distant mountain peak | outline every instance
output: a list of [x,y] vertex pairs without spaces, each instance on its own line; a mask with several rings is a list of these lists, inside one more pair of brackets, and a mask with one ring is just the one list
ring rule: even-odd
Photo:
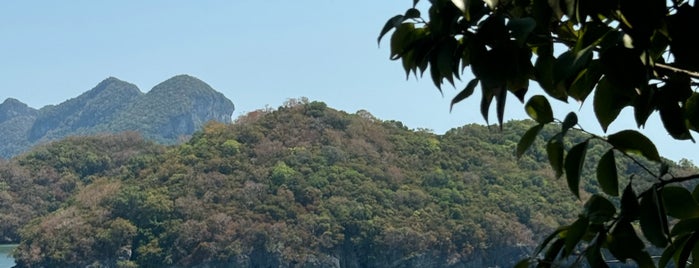
[[16,99],[12,98],[7,98],[0,106],[0,122],[3,122],[15,117],[20,116],[36,116],[37,110],[30,107],[26,104]]
[[153,88],[148,94],[164,94],[176,93],[180,94],[185,93],[209,93],[216,92],[212,87],[203,81],[193,76],[188,75],[184,74],[180,74],[170,78],[160,83]]
[[112,133],[126,131],[135,131],[146,137],[165,143],[174,143],[192,134],[208,121],[217,121],[230,124],[234,107],[233,103],[223,95],[201,80],[189,75],[177,75],[159,84],[145,94],[135,85],[114,77],[107,77],[90,90],[57,105],[49,105],[36,110],[15,99],[7,99],[0,106],[0,137],[10,137],[0,144],[0,157],[10,157],[19,153],[34,144],[75,135],[87,135],[99,133]]
[[127,82],[119,79],[115,77],[110,76],[99,83],[99,84],[89,91],[82,95],[96,95],[101,93],[104,91],[126,91],[131,94],[143,94],[136,85]]

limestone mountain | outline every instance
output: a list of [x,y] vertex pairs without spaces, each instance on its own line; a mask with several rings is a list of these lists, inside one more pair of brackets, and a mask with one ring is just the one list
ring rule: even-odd
[[26,135],[31,128],[35,120],[38,113],[38,110],[32,108],[16,99],[9,98],[0,105],[0,157],[5,157],[27,149],[30,145]]
[[66,101],[56,106],[47,106],[41,109],[38,116],[31,129],[28,136],[30,141],[36,141],[42,139],[54,139],[67,136],[74,133],[84,134],[93,132],[94,127],[114,119],[117,113],[126,109],[139,97],[144,94],[134,85],[120,80],[116,78],[110,77],[101,82],[94,88],[86,92],[75,98]]
[[127,109],[122,110],[118,117],[108,125],[108,129],[123,131],[137,129],[142,130],[145,136],[158,140],[173,141],[183,135],[191,134],[208,121],[213,120],[226,123],[231,123],[231,115],[234,109],[233,103],[222,94],[216,91],[204,82],[194,77],[186,75],[178,75],[159,84],[141,98],[137,100]]
[[179,138],[191,135],[206,122],[211,120],[230,124],[234,107],[233,103],[222,94],[216,91],[203,81],[188,75],[179,75],[161,83],[145,94],[135,85],[112,77],[105,79],[92,89],[78,96],[57,105],[49,105],[37,110],[15,99],[8,99],[0,105],[0,132],[1,136],[0,157],[8,158],[23,152],[37,144],[70,136],[134,131],[148,138],[162,143],[171,144],[177,142]]

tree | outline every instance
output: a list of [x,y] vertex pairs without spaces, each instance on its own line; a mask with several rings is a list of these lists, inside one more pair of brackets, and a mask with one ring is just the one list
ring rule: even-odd
[[[611,0],[603,1],[581,0],[431,0],[425,17],[417,6],[420,0],[413,0],[412,6],[404,13],[390,18],[379,34],[379,41],[393,29],[390,39],[390,59],[401,61],[407,76],[428,73],[438,90],[446,81],[454,87],[468,66],[474,77],[452,100],[451,106],[469,97],[480,82],[482,94],[480,112],[487,121],[490,105],[495,99],[498,122],[502,125],[505,102],[509,91],[523,103],[531,80],[536,81],[548,96],[531,96],[524,106],[530,117],[538,123],[522,135],[516,151],[518,157],[525,153],[546,124],[560,124],[561,130],[547,141],[546,150],[556,178],[565,174],[571,192],[580,199],[579,183],[590,140],[600,140],[610,148],[596,164],[599,189],[585,200],[584,211],[574,223],[561,227],[543,241],[530,258],[519,263],[518,267],[568,265],[584,261],[595,267],[607,267],[606,260],[634,261],[639,267],[665,267],[670,261],[683,268],[689,259],[699,260],[699,187],[689,190],[688,182],[698,179],[699,175],[674,176],[663,162],[653,142],[636,130],[626,130],[601,136],[586,132],[579,126],[576,113],[569,113],[561,120],[555,120],[549,100],[585,102],[594,90],[593,105],[594,114],[605,132],[625,107],[632,107],[637,127],[643,127],[651,113],[658,112],[665,129],[675,139],[695,141],[690,131],[699,131],[699,93],[695,92],[699,75],[699,50],[692,48],[699,21],[699,8],[695,1],[675,0]],[[635,184],[633,178],[618,178],[616,164],[619,157],[631,158],[645,174],[654,177],[654,183],[645,187]],[[566,147],[563,138],[572,131],[585,132],[588,139]],[[664,250],[656,264],[648,253],[649,243]]]

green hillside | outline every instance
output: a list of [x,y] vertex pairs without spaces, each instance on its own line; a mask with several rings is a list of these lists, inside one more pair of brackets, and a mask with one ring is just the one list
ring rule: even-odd
[[[20,267],[73,267],[91,265],[114,267],[462,267],[510,266],[530,252],[541,236],[576,217],[583,203],[570,195],[564,180],[554,180],[542,144],[535,144],[530,152],[518,160],[513,157],[518,138],[533,123],[526,121],[507,122],[502,129],[470,124],[438,135],[422,130],[409,130],[401,122],[380,120],[365,111],[350,114],[332,109],[320,102],[291,101],[276,110],[254,111],[230,124],[210,123],[185,144],[167,147],[147,142],[133,134],[72,138],[38,148],[27,154],[0,164],[0,233],[6,242],[21,242],[15,256]],[[636,171],[631,163],[619,163],[621,176],[627,178]],[[590,146],[588,157],[599,158],[605,149],[599,144]],[[596,181],[584,179],[582,200],[590,196],[587,192]],[[552,136],[556,130],[545,128],[541,135]],[[691,163],[683,162],[683,168],[692,168]],[[574,133],[568,142],[576,142]]]

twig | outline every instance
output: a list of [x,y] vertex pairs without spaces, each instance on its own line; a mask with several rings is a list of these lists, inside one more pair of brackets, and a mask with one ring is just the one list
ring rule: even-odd
[[671,179],[665,180],[661,180],[660,185],[660,186],[664,186],[668,184],[675,183],[679,183],[691,180],[698,179],[699,179],[699,174],[694,174],[692,175],[691,175],[683,177],[676,177]]
[[699,78],[699,72],[695,72],[675,67],[661,63],[655,63],[655,66],[659,67],[663,69],[669,70],[675,72],[683,73],[695,78]]

